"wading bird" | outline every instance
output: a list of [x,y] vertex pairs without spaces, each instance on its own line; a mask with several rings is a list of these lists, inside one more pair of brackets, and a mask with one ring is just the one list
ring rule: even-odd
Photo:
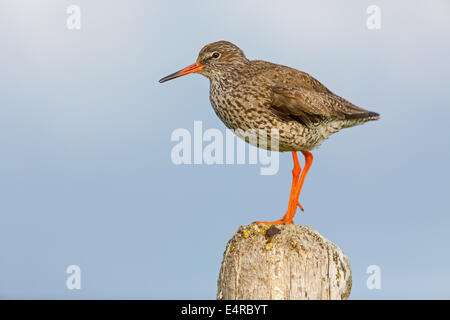
[[[344,128],[355,126],[371,120],[379,119],[379,114],[361,108],[334,94],[317,80],[308,74],[289,67],[264,61],[247,59],[242,50],[230,42],[218,41],[207,45],[202,48],[195,63],[159,80],[160,83],[191,73],[198,73],[210,79],[210,99],[213,109],[226,126],[236,132],[263,129],[270,135],[272,128],[277,129],[277,143],[279,151],[291,151],[294,163],[293,176],[288,208],[284,216],[279,220],[261,223],[291,224],[297,208],[303,209],[298,200],[305,178],[313,160],[311,151],[332,134]],[[298,160],[297,151],[301,151],[305,158],[305,165],[302,171]],[[271,145],[266,143],[265,148],[272,150]]]

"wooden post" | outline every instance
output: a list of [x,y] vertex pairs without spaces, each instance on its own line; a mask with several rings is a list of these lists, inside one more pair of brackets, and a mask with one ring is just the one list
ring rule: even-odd
[[350,294],[352,282],[349,258],[334,244],[322,236],[312,228],[293,224],[287,225],[256,224],[241,226],[228,242],[225,250],[218,280],[217,299],[237,300],[246,299],[279,299],[296,300],[329,299],[347,299]]

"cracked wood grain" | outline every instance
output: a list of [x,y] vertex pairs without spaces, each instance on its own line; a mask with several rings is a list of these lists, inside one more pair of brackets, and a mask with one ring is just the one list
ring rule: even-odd
[[227,243],[219,275],[217,293],[217,299],[238,300],[242,299],[293,300],[331,299],[336,300],[347,299],[350,294],[352,283],[350,263],[348,258],[341,249],[321,235],[311,227],[296,225],[279,225],[255,224],[247,226],[241,226]]

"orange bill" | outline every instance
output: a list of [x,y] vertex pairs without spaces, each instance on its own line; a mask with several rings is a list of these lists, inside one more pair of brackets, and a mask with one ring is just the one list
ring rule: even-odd
[[191,73],[195,73],[199,71],[200,71],[203,66],[197,62],[187,67],[169,75],[159,80],[160,83],[166,82],[166,81],[174,79],[178,77],[186,75]]

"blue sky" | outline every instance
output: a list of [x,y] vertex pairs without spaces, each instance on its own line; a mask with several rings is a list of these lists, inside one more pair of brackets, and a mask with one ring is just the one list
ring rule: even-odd
[[[209,81],[197,74],[159,85],[160,78],[194,62],[202,45],[222,39],[234,42],[244,50],[248,58],[268,60],[308,72],[333,91],[356,104],[380,113],[382,119],[337,133],[313,152],[315,159],[300,197],[306,213],[296,214],[295,223],[312,226],[346,252],[352,264],[353,282],[352,299],[450,298],[449,214],[450,162],[450,108],[448,96],[450,65],[450,4],[446,1],[339,1],[193,1],[176,3],[165,1],[30,1],[4,0],[0,5],[1,62],[0,92],[0,298],[78,298],[214,299],[221,258],[227,241],[239,226],[256,220],[281,218],[286,208],[291,180],[291,155],[282,152],[278,175],[261,176],[256,165],[174,165],[171,161],[171,133],[178,128],[192,129],[195,120],[202,120],[204,128],[226,129],[209,106]],[[66,289],[66,267],[75,264],[81,266],[82,289]],[[66,29],[66,8],[73,3],[81,8],[81,30]],[[381,8],[381,30],[366,29],[366,8],[373,3]],[[366,267],[377,264],[381,269],[381,290],[366,289]]]

